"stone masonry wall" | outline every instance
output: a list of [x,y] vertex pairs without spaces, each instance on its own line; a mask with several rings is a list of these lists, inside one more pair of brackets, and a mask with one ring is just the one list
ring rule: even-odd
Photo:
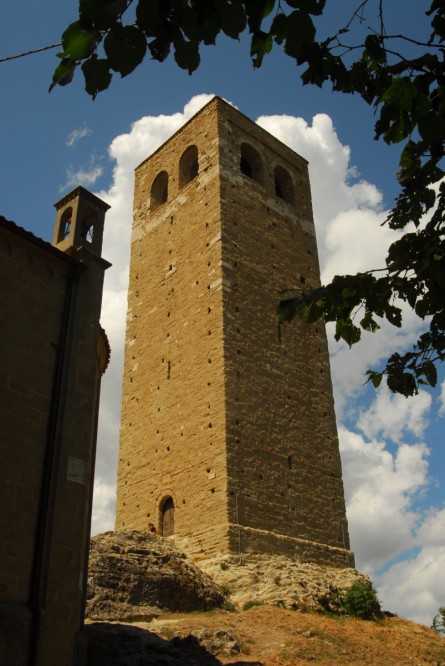
[[[174,498],[176,541],[198,559],[220,552],[243,550],[273,551],[306,559],[351,566],[354,562],[349,546],[326,337],[323,325],[309,327],[297,321],[278,332],[275,310],[286,289],[314,287],[319,284],[319,269],[306,161],[221,100],[216,97],[136,171],[135,199],[118,484],[116,528],[144,528],[149,520],[161,527],[160,508],[165,497]],[[196,145],[199,158],[199,174],[184,186],[179,181],[179,160],[189,146]],[[168,173],[168,193],[163,203],[154,205],[150,195],[162,171]],[[257,171],[248,176],[240,171],[240,157],[244,150],[256,170],[255,155],[261,159]],[[286,173],[285,192],[275,191],[275,166]]]
[[0,348],[0,379],[2,390],[0,409],[0,447],[2,466],[0,541],[0,663],[19,666],[32,662],[38,666],[69,666],[82,664],[80,638],[89,536],[99,382],[98,356],[99,322],[104,270],[109,264],[83,250],[75,250],[72,258],[4,220],[0,230],[0,283],[2,287],[2,344]]
[[[274,550],[308,559],[325,559],[325,545],[334,548],[327,559],[336,558],[343,565],[351,560],[326,337],[323,324],[310,326],[298,320],[278,330],[276,319],[276,304],[292,290],[319,286],[318,256],[312,213],[307,163],[259,127],[228,106],[220,130],[223,257],[227,288],[224,293],[224,323],[229,501],[230,522],[243,527],[233,529],[232,544],[238,544],[241,530],[241,547],[267,550],[267,531]],[[258,182],[240,172],[238,158],[243,142],[253,147],[262,160],[262,180]],[[276,194],[274,171],[277,166],[292,176],[294,194],[291,203]]]
[[[149,520],[161,528],[159,512],[163,499],[172,496],[175,507],[175,533],[184,537],[192,536],[196,549],[227,549],[227,524],[224,379],[223,368],[222,273],[217,122],[212,107],[201,112],[199,122],[185,127],[136,170],[133,236],[132,240],[119,464],[116,527],[144,529]],[[183,186],[179,182],[179,159],[191,144],[198,148],[199,175]],[[162,170],[169,174],[167,202],[150,212],[150,192],[154,179]]]

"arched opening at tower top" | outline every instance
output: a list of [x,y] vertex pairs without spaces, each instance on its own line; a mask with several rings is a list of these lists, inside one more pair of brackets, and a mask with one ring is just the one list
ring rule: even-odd
[[179,166],[179,181],[180,187],[184,186],[190,182],[198,175],[199,169],[198,150],[196,146],[192,145],[185,150],[180,159]]
[[160,509],[160,517],[161,529],[160,531],[162,536],[166,537],[174,534],[174,516],[175,508],[173,498],[170,496],[163,500]]
[[71,207],[68,207],[63,213],[61,219],[58,236],[58,243],[69,237],[71,230],[72,219],[73,211]]
[[151,189],[150,198],[150,207],[151,211],[154,211],[167,201],[168,195],[168,173],[165,171],[161,171],[156,177],[153,182]]
[[294,189],[292,179],[290,175],[284,168],[280,166],[276,166],[274,171],[275,181],[275,195],[290,204],[294,204]]
[[95,225],[97,221],[97,217],[95,213],[91,209],[87,209],[84,214],[81,225],[81,237],[91,243],[93,240]]
[[253,147],[246,143],[242,143],[241,148],[240,169],[243,174],[259,183],[263,183],[263,168],[261,156]]

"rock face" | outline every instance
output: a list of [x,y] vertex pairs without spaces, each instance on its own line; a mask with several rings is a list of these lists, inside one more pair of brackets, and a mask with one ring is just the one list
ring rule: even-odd
[[123,621],[127,622],[148,621],[164,611],[185,612],[195,610],[203,611],[223,607],[227,600],[225,596],[215,583],[189,560],[186,555],[177,551],[168,541],[145,532],[128,530],[129,531],[107,532],[91,538],[86,615],[89,620]]
[[302,562],[279,555],[248,553],[240,557],[230,556],[199,562],[200,567],[221,587],[235,605],[241,608],[245,605],[267,604],[295,610],[319,612],[345,613],[341,600],[343,593],[356,583],[370,583],[369,577],[351,568],[341,568],[313,563]]
[[243,554],[242,558],[230,556],[199,562],[201,569],[195,565],[168,540],[140,531],[125,530],[97,535],[91,541],[86,616],[89,620],[134,622],[149,621],[166,611],[178,612],[203,611],[227,606],[229,596],[231,604],[241,609],[245,605],[269,604],[296,610],[322,612],[344,613],[341,601],[342,594],[356,582],[369,582],[368,577],[350,568],[341,569],[317,564],[299,562],[280,555],[256,554]]

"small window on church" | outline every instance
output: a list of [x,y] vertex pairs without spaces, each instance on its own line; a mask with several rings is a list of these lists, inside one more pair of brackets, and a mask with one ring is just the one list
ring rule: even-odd
[[240,169],[243,174],[255,181],[262,183],[263,181],[263,167],[261,158],[258,152],[251,146],[249,144],[243,143],[241,146]]
[[193,180],[198,174],[199,170],[198,151],[196,145],[188,147],[181,157],[179,164],[179,182],[181,188]]
[[80,234],[82,238],[91,243],[93,239],[95,225],[97,218],[94,212],[89,208],[85,213],[82,220]]
[[59,233],[58,242],[60,242],[69,237],[71,231],[72,215],[72,208],[70,207],[64,211],[62,215],[59,229]]
[[277,166],[274,173],[275,177],[275,195],[290,204],[294,204],[294,191],[292,179],[289,173],[281,166]]
[[167,201],[168,197],[168,175],[166,171],[161,171],[156,177],[153,182],[151,189],[150,198],[150,207],[151,211],[154,211]]

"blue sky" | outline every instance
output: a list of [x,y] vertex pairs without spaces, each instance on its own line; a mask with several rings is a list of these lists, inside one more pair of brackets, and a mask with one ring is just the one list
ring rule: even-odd
[[[80,183],[110,203],[103,255],[114,264],[108,272],[104,295],[103,322],[111,340],[113,361],[103,383],[93,527],[96,532],[112,528],[113,520],[121,372],[132,195],[132,170],[209,98],[201,95],[216,93],[242,110],[310,161],[314,206],[323,276],[381,266],[387,245],[396,237],[380,225],[398,190],[395,175],[398,151],[373,140],[373,111],[360,100],[301,85],[296,66],[277,49],[265,60],[262,69],[254,72],[248,57],[248,43],[222,39],[202,52],[202,65],[192,76],[178,69],[171,58],[163,65],[149,60],[126,80],[115,74],[111,88],[92,102],[83,89],[81,73],[70,86],[47,92],[56,63],[55,50],[0,64],[2,99],[0,131],[1,163],[0,213],[46,240],[51,240],[54,221],[52,203]],[[363,386],[365,369],[379,364],[387,353],[413,342],[420,323],[407,311],[407,327],[403,333],[387,326],[377,335],[370,335],[353,351],[331,342],[332,369],[352,545],[359,568],[371,574],[386,608],[429,625],[438,607],[445,604],[445,505],[444,462],[445,374],[441,372],[441,387],[409,400]],[[58,42],[65,26],[76,18],[77,4],[17,0],[2,7],[0,58]],[[418,3],[405,3],[402,16],[394,0],[388,3],[389,15],[398,21],[387,31],[416,33]],[[355,4],[347,0],[341,6],[348,19]],[[327,17],[327,32],[334,18]]]

